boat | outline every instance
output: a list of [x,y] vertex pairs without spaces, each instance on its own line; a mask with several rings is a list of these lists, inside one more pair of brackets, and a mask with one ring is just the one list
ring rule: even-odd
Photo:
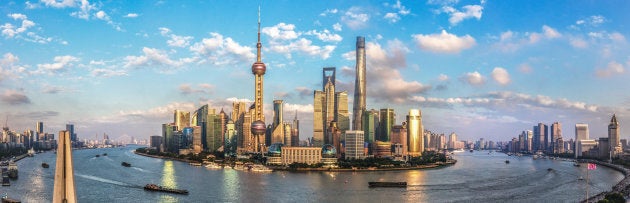
[[254,172],[272,172],[273,170],[269,168],[259,164],[256,164],[251,166],[250,170]]
[[585,179],[581,176],[577,179],[579,180],[583,180]]
[[40,165],[44,168],[49,168],[49,164],[48,164],[44,162]]
[[182,194],[188,194],[190,193],[186,190],[171,188],[161,186],[154,184],[148,184],[144,186],[145,191],[146,190],[153,191],[165,192],[169,193]]
[[1,202],[4,203],[21,203],[21,201],[16,199],[11,198],[10,199],[6,193],[5,193],[3,197],[1,198]]
[[468,151],[472,153],[473,151],[473,149],[471,149]]
[[508,160],[506,160],[505,163],[508,164],[511,162]]
[[126,162],[122,162],[121,165],[125,167],[131,167],[131,164]]
[[553,171],[553,169],[551,168],[546,169],[549,171]]
[[16,163],[12,161],[10,161],[8,167],[8,177],[12,179],[17,179],[18,177],[18,167]]
[[368,182],[369,187],[407,187],[407,182]]
[[108,154],[107,153],[103,153],[103,156],[107,156]]
[[202,164],[197,162],[190,162],[189,165],[196,166],[202,166]]
[[100,155],[98,154],[96,155],[94,156],[96,157],[100,157]]

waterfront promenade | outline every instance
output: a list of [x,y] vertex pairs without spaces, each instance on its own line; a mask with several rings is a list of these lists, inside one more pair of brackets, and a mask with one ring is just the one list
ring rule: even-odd
[[605,191],[598,194],[590,197],[586,200],[580,202],[597,202],[600,200],[604,199],[605,195],[612,193],[621,193],[627,201],[630,197],[630,170],[623,166],[609,163],[595,160],[579,160],[579,162],[584,163],[588,162],[597,164],[598,165],[605,166],[611,168],[620,172],[625,176],[621,181],[611,188],[611,191]]

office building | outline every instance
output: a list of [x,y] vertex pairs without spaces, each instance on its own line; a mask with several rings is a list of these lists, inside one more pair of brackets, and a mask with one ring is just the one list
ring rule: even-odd
[[290,143],[285,143],[285,130],[283,118],[283,100],[274,100],[273,103],[273,113],[274,113],[273,117],[273,121],[270,127],[270,134],[269,138],[272,140],[268,140],[270,141],[265,140],[267,144],[265,145],[269,146],[272,144],[277,143],[281,143],[286,145]]
[[345,153],[345,158],[348,159],[362,159],[365,157],[364,150],[364,132],[362,131],[346,131],[345,135],[346,137],[345,142],[346,140]]
[[559,146],[555,143],[557,143],[557,139],[562,138],[562,132],[561,125],[559,122],[555,122],[551,125],[550,136],[550,150],[548,150],[552,153],[559,153]]
[[422,124],[422,120],[421,111],[418,109],[411,109],[407,117],[407,132],[408,152],[410,156],[421,156],[424,151],[424,142],[423,137],[424,129]]
[[[584,152],[580,149],[582,148],[581,143],[582,140],[589,140],[589,133],[588,124],[578,123],[579,124],[575,124],[575,149],[575,158],[577,158],[580,156],[582,156],[582,152]],[[586,144],[588,145],[591,143],[589,142]]]
[[399,152],[398,154],[402,156],[406,156],[407,154],[407,135],[406,122],[403,122],[402,125],[394,125],[392,128],[391,139],[391,143],[395,145],[397,144],[401,147]]
[[179,131],[183,130],[185,127],[189,127],[190,125],[190,112],[186,112],[179,110],[174,110],[174,118],[175,126],[177,127],[176,130]]
[[237,144],[238,144],[237,140],[237,136],[236,127],[233,121],[229,120],[226,125],[226,129],[224,137],[225,137],[224,152],[225,156],[228,157],[235,156],[237,151]]
[[299,146],[299,121],[297,115],[297,110],[296,110],[294,119],[292,124],[291,137],[291,145],[289,145],[295,147]]
[[74,124],[66,124],[66,132],[67,130],[70,134],[70,139],[72,143],[74,143],[78,141],[77,138],[77,136],[74,130]]
[[378,126],[379,134],[379,138],[378,140],[382,141],[387,142],[391,141],[391,134],[392,128],[395,122],[395,116],[394,109],[388,108],[383,108],[385,109],[380,109],[379,120],[379,128]]
[[321,147],[325,144],[332,144],[332,140],[325,135],[331,122],[335,121],[339,130],[342,132],[349,129],[349,122],[348,107],[347,92],[336,92],[334,80],[335,72],[335,67],[326,67],[323,71],[323,75],[325,83],[323,91],[317,90],[314,91],[314,112],[313,116],[314,120],[313,125],[313,146]]
[[372,143],[377,140],[377,136],[376,138],[379,122],[379,115],[377,110],[372,109],[363,113],[363,121],[362,125],[364,134],[364,141],[367,143]]

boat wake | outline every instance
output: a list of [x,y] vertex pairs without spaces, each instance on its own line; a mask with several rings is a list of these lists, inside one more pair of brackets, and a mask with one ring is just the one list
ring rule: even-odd
[[76,174],[75,175],[82,178],[83,178],[100,182],[105,183],[121,186],[125,187],[142,188],[142,186],[137,185],[133,185],[122,182],[117,181],[103,178],[95,176],[90,175]]
[[150,173],[150,171],[140,168],[136,167],[130,167],[136,170],[141,172]]

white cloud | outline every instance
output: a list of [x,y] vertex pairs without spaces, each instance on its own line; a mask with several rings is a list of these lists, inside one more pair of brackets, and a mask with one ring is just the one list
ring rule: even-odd
[[94,77],[102,77],[107,78],[117,76],[124,76],[128,75],[126,71],[124,70],[116,70],[101,68],[96,68],[98,69],[94,69],[89,73]]
[[360,8],[358,7],[351,7],[348,11],[347,10],[341,18],[341,21],[347,25],[349,27],[354,30],[359,29],[366,27],[369,20],[370,16]]
[[476,44],[475,39],[469,35],[462,36],[460,37],[453,34],[447,33],[444,29],[440,34],[436,34],[424,35],[420,34],[412,35],[418,47],[424,50],[440,53],[458,53],[463,50],[468,49],[472,47]]
[[340,23],[336,23],[333,25],[333,29],[336,31],[342,31],[342,25]]
[[595,15],[588,17],[588,18],[577,20],[575,24],[578,25],[587,26],[591,26],[596,27],[606,22],[607,21],[605,17],[600,15]]
[[596,70],[596,76],[603,78],[612,76],[620,74],[623,74],[625,71],[623,65],[615,61],[612,61],[608,63],[608,64],[605,69],[600,69]]
[[551,39],[557,38],[561,37],[561,34],[554,29],[546,25],[543,25],[543,32],[546,38]]
[[395,23],[401,19],[399,15],[396,13],[386,13],[386,16],[385,14],[384,19],[388,20],[391,23]]
[[317,38],[325,42],[339,42],[343,39],[340,35],[331,33],[329,30],[325,29],[324,31],[319,32],[316,30],[312,30],[305,33],[305,35],[312,35],[317,36]]
[[[432,88],[417,81],[409,81],[405,80],[399,70],[400,69],[406,68],[406,55],[410,50],[399,40],[388,41],[387,48],[383,48],[380,44],[373,42],[367,42],[366,45],[367,65],[369,69],[366,74],[367,80],[372,82],[367,83],[368,95],[374,99],[387,102],[402,103],[407,102],[412,95],[423,93]],[[345,72],[346,68],[341,70]]]
[[581,38],[575,37],[576,38],[571,38],[570,41],[571,46],[575,47],[576,48],[587,48],[588,46],[588,42],[587,42]]
[[190,45],[190,41],[194,38],[191,36],[183,36],[172,34],[170,29],[163,27],[161,27],[157,29],[159,29],[162,36],[168,37],[171,39],[167,40],[167,44],[172,47],[182,47],[180,48],[186,47]]
[[253,48],[241,45],[229,37],[225,37],[218,33],[210,33],[211,38],[205,38],[198,42],[192,45],[189,49],[202,58],[202,62],[209,62],[216,65],[221,65],[232,64],[241,62],[250,62],[254,60],[255,56]]
[[[527,32],[523,34],[511,31],[507,31],[500,34],[499,42],[493,45],[495,47],[503,51],[515,51],[526,45],[536,44],[542,40],[550,40],[560,38],[562,37],[562,34],[555,29],[546,25],[542,25],[542,32]],[[581,45],[579,41],[577,45]]]
[[323,12],[319,14],[321,15],[319,16],[327,16],[329,14],[334,14],[338,13],[338,9],[328,9]]
[[73,7],[77,4],[75,4],[75,0],[60,0],[62,1],[54,0],[39,0],[42,2],[47,6],[53,7],[56,8],[60,8]]
[[294,31],[295,27],[295,25],[291,24],[280,23],[271,27],[266,27],[262,28],[262,33],[267,35],[267,36],[271,37],[271,40],[290,40],[297,39],[300,35],[301,34]]
[[506,69],[505,69],[501,67],[495,67],[492,72],[491,75],[491,76],[495,81],[501,85],[506,85],[510,83],[511,81],[510,76]]
[[[88,3],[90,2],[86,0],[80,0],[80,5],[78,6],[80,10],[75,12],[73,12],[70,14],[71,16],[83,19],[88,20],[93,10],[96,10],[96,6],[92,4]],[[67,6],[70,7],[76,7],[73,5],[71,6]],[[62,7],[55,7],[58,8],[64,8]],[[47,4],[46,4],[47,6],[49,5]]]
[[486,78],[479,73],[480,72],[474,71],[476,72],[467,73],[461,77],[459,79],[471,85],[477,86],[482,85],[485,83]]
[[178,89],[180,90],[180,93],[186,95],[196,93],[204,94],[208,94],[211,93],[214,88],[214,85],[204,83],[202,84],[198,84],[196,89],[195,87],[194,87],[190,84],[181,84]]
[[444,74],[440,74],[438,77],[438,80],[441,81],[445,81],[449,80],[449,77],[448,76]]
[[66,56],[58,56],[54,57],[54,63],[43,64],[39,64],[37,65],[38,69],[34,72],[32,73],[39,74],[46,73],[53,74],[65,72],[67,69],[74,65],[74,62],[78,62],[80,59],[76,57],[68,55],[64,55]]
[[482,16],[483,10],[483,6],[479,5],[465,5],[467,6],[463,6],[461,11],[454,8],[450,6],[445,6],[442,8],[442,12],[450,15],[449,21],[452,25],[456,25],[462,21],[466,19],[473,18],[477,18],[475,19],[480,20]]
[[163,68],[168,67],[167,71],[174,71],[170,68],[175,67],[180,67],[185,64],[191,63],[197,60],[194,58],[184,58],[177,60],[172,60],[166,51],[161,50],[153,48],[143,47],[142,51],[144,55],[136,56],[125,56],[125,63],[124,67],[128,68],[131,67],[159,67]]
[[129,18],[135,18],[139,16],[137,13],[129,13],[126,15],[122,17]]
[[13,14],[8,14],[7,16],[17,21],[21,21],[21,25],[19,27],[10,23],[5,23],[4,25],[0,25],[0,29],[2,33],[2,35],[8,38],[12,38],[20,36],[20,34],[25,32],[30,28],[36,25],[33,21],[28,20],[26,15],[18,13],[11,13]]
[[392,8],[396,9],[398,13],[402,15],[406,15],[410,14],[410,10],[408,9],[404,6],[402,4],[400,0],[397,0],[396,4],[394,4],[393,3]]

